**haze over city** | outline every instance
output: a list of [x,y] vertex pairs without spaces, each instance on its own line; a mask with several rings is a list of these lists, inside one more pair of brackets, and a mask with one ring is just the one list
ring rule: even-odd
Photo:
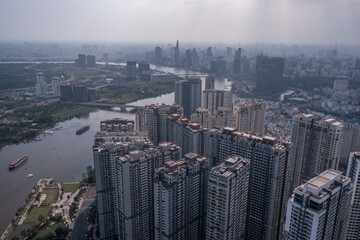
[[122,1],[112,0],[101,1],[89,0],[57,0],[53,1],[43,0],[30,1],[26,0],[1,0],[0,5],[0,41],[57,41],[116,42],[173,42],[179,39],[184,42],[266,43],[347,44],[357,45],[360,41],[360,33],[358,25],[360,21],[360,0],[235,0],[229,1],[205,0],[151,0]]
[[109,239],[180,240],[360,240],[360,98],[360,0],[87,0],[0,0],[0,240],[105,240]]

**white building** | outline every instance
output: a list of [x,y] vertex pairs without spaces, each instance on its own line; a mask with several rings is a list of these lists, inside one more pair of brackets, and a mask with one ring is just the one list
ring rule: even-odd
[[248,191],[250,171],[250,163],[247,159],[239,157],[230,157],[221,164],[211,169],[209,176],[208,186],[207,205],[206,239],[211,240],[226,239],[231,240],[244,239],[245,235],[248,198]]
[[346,234],[346,240],[360,240],[360,152],[352,152],[349,157],[348,167],[346,175],[348,177],[353,181],[353,194],[351,200],[351,208],[348,223]]
[[43,96],[47,95],[47,86],[45,80],[45,75],[41,72],[40,72],[36,74],[37,81],[36,86],[36,95],[39,96]]
[[345,239],[345,232],[350,206],[351,198],[353,191],[352,183],[350,178],[341,175],[341,172],[329,169],[296,188],[293,195],[288,202],[285,229],[287,240],[296,240],[335,239],[340,240]]
[[61,78],[59,77],[53,77],[52,80],[52,84],[53,94],[56,96],[60,96],[61,92],[60,93],[60,88]]
[[199,124],[204,128],[205,128],[209,129],[216,128],[222,129],[226,127],[233,127],[235,126],[234,115],[230,110],[229,108],[219,107],[212,115],[207,109],[203,108],[198,108],[191,116],[191,121]]

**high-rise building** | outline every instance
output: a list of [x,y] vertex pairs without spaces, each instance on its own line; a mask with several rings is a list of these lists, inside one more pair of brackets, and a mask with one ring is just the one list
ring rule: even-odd
[[205,77],[205,89],[215,89],[215,76],[213,75],[209,75]]
[[254,134],[259,135],[264,135],[265,127],[265,122],[266,106],[264,103],[258,102],[251,102],[251,103],[243,105],[239,105],[235,107],[236,109],[236,129],[241,132],[245,132]]
[[216,59],[211,61],[210,64],[210,70],[209,68],[210,73],[213,73],[217,75],[224,76],[226,73],[226,62],[223,58],[222,56],[221,56]]
[[346,232],[346,240],[356,240],[360,239],[360,152],[352,152],[349,157],[348,166],[346,176],[350,178],[353,182],[353,194],[351,200],[351,208],[349,216],[347,229]]
[[240,75],[241,71],[241,48],[238,48],[238,50],[235,50],[235,56],[233,64],[233,72],[235,78],[235,76],[238,77]]
[[75,60],[75,64],[79,67],[86,67],[86,55],[84,54],[78,54],[78,58],[79,59]]
[[167,117],[166,124],[166,141],[172,142],[178,145],[182,148],[183,155],[190,152],[198,154],[203,155],[204,151],[204,131],[199,124],[190,122],[188,119],[183,117],[178,114],[172,114]]
[[108,138],[99,136],[95,138],[95,143],[93,149],[94,165],[96,176],[97,204],[99,219],[100,239],[153,239],[154,233],[154,180],[154,175],[155,169],[161,167],[166,162],[180,159],[181,155],[181,150],[178,146],[168,143],[164,143],[155,149],[151,143],[143,139],[128,137],[122,137],[114,140],[114,137]]
[[346,79],[336,79],[335,81],[334,79],[333,87],[333,91],[338,92],[342,92],[347,90],[348,89],[349,81]]
[[95,55],[87,55],[87,66],[90,67],[95,67],[96,65],[96,60]]
[[52,80],[52,84],[53,94],[56,96],[60,96],[60,84],[61,80],[60,77],[53,77]]
[[212,48],[213,47],[208,47],[207,50],[207,56],[208,58],[212,58],[213,57]]
[[287,142],[280,142],[275,138],[266,136],[264,137],[259,137],[244,133],[236,132],[234,128],[225,128],[222,130],[213,129],[205,133],[205,155],[212,166],[216,166],[225,161],[228,157],[237,156],[247,158],[251,164],[251,168],[249,184],[248,211],[247,218],[246,235],[245,239],[280,239],[283,231],[283,223],[285,215],[286,202],[289,192],[289,167],[292,163],[291,144]]
[[233,127],[235,126],[234,115],[230,110],[229,108],[219,107],[212,115],[207,109],[203,108],[198,108],[191,116],[191,122],[197,123],[199,124],[204,128],[210,129],[215,128],[222,129],[226,127]]
[[207,185],[209,170],[209,166],[206,158],[197,155],[193,153],[188,153],[182,161],[167,161],[164,166],[157,169],[155,173],[154,188],[155,230],[155,239],[205,239],[206,207]]
[[360,70],[360,59],[356,59],[355,64],[355,69]]
[[155,48],[155,64],[157,65],[161,65],[162,63],[162,56],[163,58],[162,53],[162,49],[158,46],[156,47]]
[[198,69],[200,64],[200,58],[198,54],[198,53],[195,48],[193,48],[192,53],[192,68],[194,69]]
[[360,124],[356,122],[344,122],[343,141],[340,153],[340,163],[341,167],[345,167],[348,163],[348,160],[350,152],[360,151]]
[[126,76],[127,80],[136,80],[136,62],[128,61],[126,67]]
[[174,52],[175,62],[176,63],[177,63],[180,57],[179,45],[179,41],[177,41]]
[[287,239],[292,240],[333,239],[340,240],[345,239],[345,231],[347,223],[347,218],[349,213],[351,198],[353,190],[351,179],[341,175],[341,172],[329,169],[296,188],[293,195],[288,202],[285,228]]
[[145,81],[150,82],[151,80],[151,75],[150,64],[148,63],[139,63],[139,77],[140,81]]
[[225,239],[232,240],[245,239],[246,222],[248,199],[248,192],[250,173],[250,163],[247,159],[235,156],[227,159],[224,162],[217,166],[212,168],[209,175],[207,201],[206,239],[211,240]]
[[324,120],[311,114],[300,114],[294,117],[291,142],[293,143],[294,164],[293,169],[293,188],[316,176],[327,169],[338,169],[340,157],[340,153],[343,137],[343,124],[333,119],[328,119]]
[[209,113],[214,113],[219,107],[223,107],[224,105],[224,92],[226,91],[221,90],[211,89],[207,89],[203,91],[202,96],[203,97],[202,102],[202,107],[209,110],[211,112]]
[[281,86],[284,71],[284,67],[285,59],[283,58],[276,57],[258,56],[256,59],[256,84],[255,91],[258,93],[264,93],[269,92],[275,90]]
[[36,87],[36,95],[39,96],[43,96],[47,95],[47,86],[45,80],[45,75],[41,72],[40,72],[36,74],[36,80],[37,78]]
[[137,131],[143,132],[147,132],[150,140],[156,145],[157,145],[161,142],[167,141],[166,133],[167,129],[166,124],[167,117],[172,114],[182,115],[184,109],[180,106],[175,104],[171,105],[161,104],[163,105],[157,105],[154,104],[150,105],[146,105],[144,108],[137,112],[136,117],[136,125],[140,129]]
[[193,50],[190,49],[186,50],[186,57],[185,61],[186,67],[185,65],[186,69],[190,69],[192,66],[192,51]]
[[191,115],[197,108],[201,107],[201,94],[202,84],[201,79],[197,78],[190,78],[188,79],[175,82],[175,103],[180,105],[183,106],[183,114],[189,119]]

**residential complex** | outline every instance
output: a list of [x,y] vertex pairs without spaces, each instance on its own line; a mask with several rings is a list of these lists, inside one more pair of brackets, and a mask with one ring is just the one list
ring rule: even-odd
[[210,240],[225,239],[231,240],[232,239],[245,239],[246,222],[248,199],[248,192],[250,173],[250,161],[244,158],[234,156],[227,159],[224,162],[217,166],[212,168],[209,175],[207,201],[206,239]]
[[253,134],[256,134],[260,136],[264,135],[265,127],[265,120],[266,106],[264,103],[256,102],[251,102],[251,103],[243,105],[238,105],[234,108],[236,108],[235,112],[236,116],[236,129],[241,132],[245,132]]
[[294,146],[293,151],[294,156],[293,179],[294,177],[292,189],[293,188],[316,176],[327,169],[338,169],[343,138],[343,133],[344,125],[340,122],[333,119],[322,119],[311,114],[299,114],[294,117],[291,143],[292,142]]
[[345,233],[353,190],[353,186],[350,178],[341,175],[341,172],[329,169],[296,188],[293,195],[288,202],[285,227],[286,235],[288,240],[327,239],[345,239]]
[[205,239],[206,207],[207,183],[208,180],[209,166],[206,158],[197,155],[193,153],[186,153],[184,159],[177,161],[167,161],[164,166],[155,170],[154,191],[155,227],[155,239]]
[[353,181],[353,194],[351,200],[351,208],[349,216],[347,229],[346,234],[346,240],[356,240],[360,239],[360,152],[352,152],[349,157],[348,167],[346,175],[348,177]]

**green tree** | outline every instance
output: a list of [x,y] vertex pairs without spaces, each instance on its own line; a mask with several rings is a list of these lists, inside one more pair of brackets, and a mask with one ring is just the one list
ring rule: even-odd
[[39,223],[41,223],[45,221],[45,217],[43,215],[39,215],[37,219]]

